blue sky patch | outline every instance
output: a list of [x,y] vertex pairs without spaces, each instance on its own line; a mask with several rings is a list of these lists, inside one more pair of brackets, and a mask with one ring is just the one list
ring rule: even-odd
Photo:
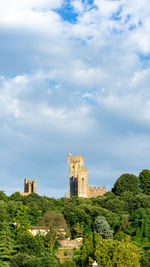
[[119,21],[123,18],[121,16],[122,8],[121,6],[118,11],[113,13],[111,19],[115,21]]
[[150,54],[144,54],[146,55],[142,54],[138,54],[138,56],[140,59],[140,61],[150,61]]
[[89,5],[93,5],[94,4],[94,0],[82,0],[82,3],[85,3]]
[[133,24],[129,25],[129,29],[128,27],[129,31],[132,31],[136,29],[137,28],[135,24]]
[[75,12],[72,6],[69,1],[68,1],[66,5],[64,5],[60,8],[59,9],[55,9],[55,10],[61,17],[64,21],[67,21],[73,24],[75,24],[77,21],[78,15],[79,14]]
[[131,18],[131,15],[129,14],[126,16],[125,23],[128,23]]

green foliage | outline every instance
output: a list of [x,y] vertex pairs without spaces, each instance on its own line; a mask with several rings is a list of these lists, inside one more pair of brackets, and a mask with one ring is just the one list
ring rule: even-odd
[[15,243],[12,237],[11,233],[10,228],[7,222],[3,221],[5,222],[1,222],[0,227],[1,231],[0,229],[0,260],[4,262],[8,262],[11,258],[13,254],[14,254],[16,250],[15,249]]
[[5,191],[0,191],[0,200],[2,200],[6,202],[8,201],[8,197],[7,196],[4,192]]
[[72,260],[75,262],[76,266],[80,266],[81,264],[81,250],[77,249],[74,249],[73,251],[73,255]]
[[52,267],[57,266],[55,267],[60,267],[60,264],[57,259],[53,255],[49,254],[48,254],[43,257],[38,257],[34,255],[29,255],[25,253],[19,253],[15,255],[11,258],[10,267]]
[[64,218],[63,214],[60,213],[55,211],[49,211],[44,214],[44,215],[40,220],[40,222],[48,231],[47,235],[48,245],[50,248],[51,249],[53,248],[57,237],[62,238],[64,237],[62,233],[62,230],[67,233],[69,232],[67,224]]
[[[119,226],[120,222],[120,217],[119,215],[101,207],[97,202],[96,205],[86,204],[86,199],[84,199],[84,204],[77,203],[76,207],[75,204],[68,202],[70,203],[65,204],[65,206],[63,212],[66,220],[70,228],[72,236],[74,237],[78,236],[77,232],[75,231],[77,224],[82,230],[82,226],[84,230],[81,234],[84,235],[91,232],[94,228],[94,222],[96,217],[99,216],[104,216],[112,228],[114,229]],[[95,201],[93,198],[93,202]],[[83,203],[83,199],[82,202]]]
[[111,199],[107,201],[105,206],[107,210],[108,209],[111,210],[111,211],[119,214],[124,213],[124,212],[126,209],[125,205],[126,207],[125,201],[122,200],[118,198],[113,198],[115,199]]
[[123,192],[129,191],[134,193],[135,195],[139,190],[139,180],[135,175],[131,174],[124,174],[120,176],[115,183],[113,188],[112,191],[114,193],[117,195],[122,195]]
[[14,222],[16,222],[21,226],[26,228],[27,229],[28,229],[30,225],[29,214],[28,216],[29,209],[28,207],[20,203],[20,204],[17,208],[14,218]]
[[132,267],[140,267],[140,255],[139,251],[137,247],[127,240],[120,241],[114,240],[116,241],[108,240],[103,240],[101,236],[97,236],[96,238],[95,257],[97,262],[99,266],[104,267],[114,267],[112,266],[121,267],[125,266]]
[[92,234],[87,235],[84,239],[83,242],[81,249],[81,265],[84,267],[84,266],[88,266],[91,258],[92,259],[94,258],[95,248],[95,232],[94,235]]
[[106,217],[100,216],[98,216],[95,221],[95,228],[97,233],[101,236],[106,239],[112,239],[113,237],[113,232],[110,227],[105,218]]
[[146,209],[140,208],[136,210],[135,211],[132,215],[132,220],[133,220],[132,224],[133,226],[136,230],[136,235],[135,239],[137,240],[142,239],[147,239],[150,243],[150,211]]
[[131,225],[131,221],[130,223],[129,219],[130,221],[129,214],[123,214],[120,224],[119,229],[119,231],[123,231],[125,234],[130,235],[134,235],[132,234],[136,231],[135,230]]
[[22,201],[23,200],[23,196],[20,196],[22,195],[18,192],[16,192],[12,194],[9,198],[9,200],[18,201]]
[[0,200],[0,222],[3,222],[8,220],[7,205],[6,201],[5,203],[4,200]]
[[59,267],[60,265],[57,259],[53,256],[48,255],[45,257],[37,258],[39,257],[34,256],[30,256],[28,255],[25,259],[23,263],[22,267],[55,267],[53,266]]
[[73,261],[68,259],[67,261],[66,259],[62,265],[62,267],[75,267],[76,265],[74,261],[73,263]]
[[10,267],[22,267],[23,265],[24,260],[25,260],[28,255],[26,253],[22,253],[20,252],[12,256],[11,260],[10,261]]
[[119,230],[118,233],[117,231],[114,237],[114,240],[123,241],[121,240],[126,240],[129,236],[125,233],[124,232]]
[[90,217],[86,214],[86,212],[80,206],[76,206],[71,203],[67,204],[67,206],[66,204],[63,210],[63,213],[67,223],[70,227],[71,232],[74,237],[77,235],[78,237],[78,233],[76,231],[76,226],[78,225],[81,229],[82,227],[82,225],[91,225]]
[[10,267],[10,263],[8,262],[4,262],[0,260],[0,266],[3,267]]
[[[122,175],[116,182],[112,192],[107,192],[104,196],[100,196],[92,199],[76,198],[78,197],[56,199],[38,195],[34,193],[23,197],[19,193],[15,193],[8,198],[3,191],[0,191],[0,266],[24,267],[29,266],[62,266],[54,256],[58,245],[58,239],[65,237],[58,232],[60,228],[66,230],[66,236],[70,236],[71,231],[71,238],[82,236],[84,241],[83,242],[82,249],[73,255],[73,262],[64,263],[79,266],[91,266],[95,258],[100,262],[107,259],[105,251],[107,252],[107,256],[112,258],[111,263],[109,257],[108,262],[116,266],[127,266],[125,265],[116,265],[115,260],[116,254],[123,255],[118,257],[116,261],[120,262],[123,256],[128,261],[128,247],[133,251],[132,243],[136,244],[139,248],[141,252],[141,266],[144,267],[147,260],[147,252],[150,245],[150,206],[149,181],[149,171],[145,170],[141,172],[140,186],[143,192],[138,189],[139,183],[138,179],[135,175],[126,174]],[[103,247],[100,235],[94,234],[95,226],[94,222],[100,217],[104,217],[110,226],[109,230],[114,232],[114,241],[110,241],[103,239]],[[28,232],[31,225],[42,225],[49,231],[46,236],[37,235],[35,237]],[[102,228],[103,223],[99,223],[97,229]],[[101,234],[104,238],[105,229]],[[136,257],[135,263],[139,264]],[[131,256],[133,261],[133,252]],[[137,254],[135,250],[135,258]]]
[[134,245],[128,240],[119,241],[115,240],[114,241],[110,239],[109,240],[105,239],[104,239],[99,235],[96,233],[90,235],[85,238],[83,242],[81,256],[81,264],[83,267],[86,266],[91,266],[95,258],[99,266],[104,267],[127,267],[125,266],[134,267],[140,267],[140,254],[138,248]]
[[45,250],[44,247],[45,240],[44,237],[38,235],[34,237],[33,235],[28,232],[24,231],[23,233],[21,230],[20,234],[18,231],[17,237],[18,251],[22,253],[26,253],[30,255],[34,255],[39,256],[43,255]]
[[140,186],[143,192],[147,194],[150,194],[150,170],[146,169],[144,169],[144,170],[140,172],[139,177],[140,182]]

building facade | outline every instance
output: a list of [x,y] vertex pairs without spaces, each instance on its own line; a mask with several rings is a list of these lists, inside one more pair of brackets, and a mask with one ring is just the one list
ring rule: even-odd
[[68,157],[69,169],[69,197],[74,196],[82,197],[86,198],[90,198],[100,196],[105,194],[106,192],[106,188],[104,185],[101,189],[100,185],[98,188],[96,187],[93,188],[88,186],[88,167],[84,168],[83,166],[84,162],[84,158],[80,155],[74,155],[70,154]]

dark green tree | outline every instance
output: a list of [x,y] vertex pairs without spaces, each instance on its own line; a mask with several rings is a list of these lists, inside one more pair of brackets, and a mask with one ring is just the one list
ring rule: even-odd
[[89,261],[94,258],[95,248],[95,237],[94,239],[95,234],[94,232],[94,234],[90,234],[86,236],[83,240],[82,246],[81,249],[81,266],[89,266]]
[[96,232],[104,238],[107,239],[112,239],[113,237],[113,232],[110,227],[105,218],[106,217],[100,216],[98,216],[95,221],[95,226]]
[[12,258],[11,262],[10,267],[55,267],[59,267],[61,266],[57,258],[54,256],[48,253],[48,254],[42,257],[38,257],[34,255],[22,254],[18,253]]
[[28,255],[29,254],[19,252],[15,254],[11,257],[10,263],[10,267],[22,267],[23,265],[23,263]]
[[24,197],[22,196],[21,195],[19,192],[16,192],[12,194],[9,198],[9,200],[20,201],[22,201]]
[[0,222],[3,222],[8,220],[7,205],[6,201],[5,203],[4,200],[0,200]]
[[146,169],[145,169],[141,171],[139,175],[140,185],[140,187],[144,193],[149,194],[150,194],[150,170]]
[[136,175],[130,174],[124,174],[120,176],[115,183],[113,188],[112,191],[114,193],[117,195],[123,195],[121,194],[127,191],[130,191],[134,193],[135,194],[139,192],[139,181],[138,177],[134,176]]
[[136,235],[135,239],[140,240],[148,239],[150,243],[150,211],[148,209],[140,208],[138,209],[134,210],[136,211],[132,214],[132,221],[133,219],[132,225],[136,230]]
[[0,233],[0,260],[7,263],[8,262],[9,262],[12,256],[16,251],[16,246],[14,241],[11,235],[11,233],[8,223],[4,221],[0,225],[1,230]]
[[21,203],[19,203],[19,205],[16,211],[16,212],[15,216],[13,220],[15,220],[13,221],[19,223],[17,224],[24,228],[28,229],[29,225],[30,227],[29,212],[29,208]]
[[112,211],[113,212],[120,214],[124,213],[126,204],[125,202],[117,197],[118,198],[111,199],[106,202],[105,207],[106,208]]
[[30,233],[25,231],[23,232],[20,228],[20,232],[18,231],[17,235],[17,239],[18,251],[22,253],[27,253],[25,254],[32,255],[39,256],[39,257],[44,254],[45,248],[44,249],[45,238],[44,236],[40,236],[38,235],[34,236]]
[[5,191],[0,191],[0,200],[2,200],[6,202],[7,200],[8,202],[8,198],[7,195],[3,192]]
[[77,234],[75,230],[76,226],[76,225],[80,225],[81,228],[89,225],[91,222],[90,216],[88,216],[88,215],[82,206],[83,205],[78,205],[71,203],[67,203],[64,208],[63,211],[63,213],[67,223],[70,227],[71,233],[74,238]]

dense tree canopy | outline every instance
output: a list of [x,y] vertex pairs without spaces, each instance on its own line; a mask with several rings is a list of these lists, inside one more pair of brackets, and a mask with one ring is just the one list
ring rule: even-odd
[[113,266],[121,267],[125,266],[134,267],[140,267],[140,253],[136,246],[131,243],[128,239],[122,241],[112,240],[103,239],[101,236],[96,233],[87,236],[84,240],[82,247],[81,256],[82,262],[82,266],[91,266],[95,258],[99,266],[104,267],[115,267]]
[[[139,266],[143,267],[147,266],[148,249],[150,246],[150,205],[149,182],[149,170],[144,170],[139,174],[139,179],[135,176],[131,174],[124,174],[118,178],[113,188],[112,192],[107,192],[104,196],[100,196],[92,199],[76,198],[78,197],[56,199],[38,195],[34,193],[23,197],[18,193],[14,193],[9,197],[2,191],[0,191],[0,266],[15,267],[25,267],[29,266],[44,267],[54,266],[59,267],[66,266],[90,266],[96,258],[100,266],[114,266],[118,267],[127,266]],[[83,244],[81,249],[73,251],[74,256],[62,264],[55,256],[58,247],[59,238],[72,238],[83,237]],[[39,235],[33,236],[28,230],[33,226],[41,226],[48,230],[46,235]],[[61,235],[59,229],[64,229],[65,235]],[[129,265],[124,265],[124,261]],[[113,231],[113,239],[108,239],[112,237]]]
[[134,176],[136,175],[130,174],[124,174],[120,176],[115,183],[113,188],[112,191],[113,192],[117,195],[121,195],[124,192],[129,191],[134,193],[135,195],[139,190],[139,181],[138,177]]
[[140,186],[143,192],[147,194],[150,194],[150,170],[144,169],[144,170],[140,172],[139,177],[140,182]]

